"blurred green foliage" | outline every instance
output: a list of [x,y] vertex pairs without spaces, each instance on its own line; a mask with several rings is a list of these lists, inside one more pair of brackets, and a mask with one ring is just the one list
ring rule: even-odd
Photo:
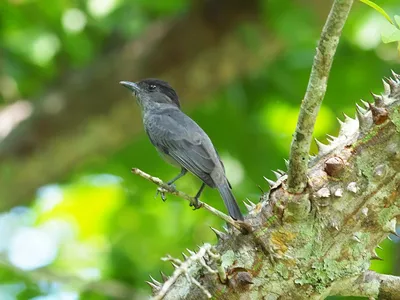
[[[145,136],[141,135],[109,157],[95,155],[73,173],[68,181],[42,187],[30,209],[17,208],[2,214],[0,220],[0,254],[3,261],[8,261],[14,252],[19,253],[14,237],[27,228],[34,228],[46,234],[56,251],[55,256],[49,262],[22,272],[8,264],[0,264],[0,299],[62,299],[77,299],[81,293],[81,299],[108,299],[100,291],[91,289],[85,282],[109,280],[117,281],[132,289],[136,298],[145,298],[150,291],[143,285],[149,274],[158,277],[159,269],[169,274],[173,268],[159,260],[167,253],[177,257],[187,246],[190,250],[205,241],[216,242],[209,226],[221,228],[223,222],[202,210],[192,212],[187,203],[170,195],[165,203],[155,197],[155,185],[130,174],[130,167],[137,167],[166,181],[180,172],[163,162]],[[268,187],[262,176],[272,177],[271,169],[285,169],[283,159],[287,157],[300,103],[306,87],[317,40],[325,15],[321,15],[319,8],[293,1],[263,1],[261,3],[265,25],[285,42],[285,49],[269,68],[262,68],[250,76],[237,79],[215,93],[201,106],[189,113],[210,136],[226,164],[228,176],[234,184],[234,192],[238,200],[247,198],[257,203],[260,194],[259,186],[266,191]],[[183,0],[147,1],[143,0],[125,1],[114,0],[62,1],[7,0],[0,2],[0,33],[2,66],[0,75],[1,95],[0,104],[12,103],[22,97],[32,101],[52,84],[62,79],[69,71],[90,68],[91,64],[116,47],[138,37],[149,24],[161,18],[177,18],[191,8],[191,2]],[[330,76],[327,94],[318,119],[315,136],[324,141],[326,133],[337,134],[338,126],[335,118],[343,112],[354,116],[354,104],[360,98],[367,98],[370,90],[381,91],[380,78],[387,75],[390,68],[398,69],[399,62],[394,45],[380,43],[379,30],[382,21],[375,11],[363,5],[356,4],[348,21]],[[399,274],[399,246],[385,240],[381,254],[386,262],[374,262],[371,267],[381,272]],[[189,175],[176,183],[180,190],[194,195],[201,183],[197,179]],[[224,211],[224,207],[216,191],[205,189],[203,200]],[[237,29],[237,34],[245,37],[248,42],[256,48],[258,42],[252,33],[251,26],[244,24]],[[400,11],[398,0],[391,0],[381,4],[387,12]],[[60,279],[39,271],[43,269],[76,278],[77,281]],[[186,98],[182,100],[184,111]]]

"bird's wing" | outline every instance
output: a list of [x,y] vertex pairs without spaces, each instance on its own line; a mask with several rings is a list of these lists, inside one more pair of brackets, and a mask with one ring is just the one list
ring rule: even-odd
[[192,120],[187,116],[180,112],[176,112],[153,115],[146,125],[146,130],[152,143],[161,151],[166,155],[171,157],[183,167],[201,179],[210,186],[215,186],[211,178],[210,173],[215,169],[215,159],[216,155],[213,147],[207,136],[201,128]]
[[[222,160],[221,159],[218,152],[216,151],[217,156],[220,163],[223,169],[223,170],[225,174],[226,169],[225,171],[225,167]],[[228,179],[227,178],[227,182],[230,189],[232,189],[232,187]]]

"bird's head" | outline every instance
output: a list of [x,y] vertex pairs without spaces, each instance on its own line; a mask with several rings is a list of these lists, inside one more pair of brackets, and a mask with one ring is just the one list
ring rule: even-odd
[[156,79],[145,79],[135,83],[127,81],[121,81],[120,84],[132,91],[136,97],[140,106],[143,108],[153,107],[154,104],[166,104],[173,105],[180,108],[180,105],[177,93],[175,91],[168,83],[162,80]]

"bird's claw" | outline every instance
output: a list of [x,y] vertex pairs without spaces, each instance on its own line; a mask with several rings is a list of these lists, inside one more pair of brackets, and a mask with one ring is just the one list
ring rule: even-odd
[[162,201],[166,202],[164,201],[166,201],[165,189],[161,188],[163,187],[158,187],[156,191],[155,198],[157,198],[159,194],[160,194]]
[[193,210],[197,210],[197,209],[201,208],[202,204],[199,202],[198,198],[194,198],[195,201],[189,203],[191,204],[188,206],[193,207]]
[[[156,193],[155,198],[157,198],[160,193],[160,195],[163,202],[164,200],[164,203],[167,199],[166,194],[166,189],[165,189],[162,187],[158,187]],[[173,184],[168,184],[168,185],[172,191],[176,191],[176,186]]]

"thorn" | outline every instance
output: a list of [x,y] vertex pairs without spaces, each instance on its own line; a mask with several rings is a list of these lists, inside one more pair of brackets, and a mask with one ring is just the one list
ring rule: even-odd
[[273,181],[264,176],[263,178],[266,180],[271,188],[277,183]]
[[346,189],[351,192],[355,194],[359,191],[359,187],[358,187],[356,182],[350,182],[347,187]]
[[400,75],[396,73],[392,70],[391,71],[391,72],[393,76],[396,80],[400,80]]
[[360,111],[360,113],[364,115],[368,110],[364,108],[363,109],[360,105],[359,106],[357,102],[356,105],[356,109]]
[[371,256],[371,258],[369,259],[374,260],[378,260],[383,261],[383,259],[378,256],[375,250],[373,250]]
[[162,271],[160,271],[161,277],[164,283],[165,282],[169,279],[169,277],[165,275]]
[[375,94],[372,92],[370,92],[374,100],[376,106],[380,107],[384,106],[384,104],[383,97],[380,95]]
[[175,270],[176,269],[179,267],[179,266],[172,262],[171,263]]
[[386,173],[386,166],[383,164],[376,166],[374,170],[373,174],[375,177],[382,178]]
[[331,143],[335,141],[336,137],[333,136],[329,134],[327,134],[327,140]]
[[400,238],[396,231],[397,227],[397,222],[396,218],[393,218],[384,225],[382,229],[386,232],[390,233]]
[[343,114],[345,118],[344,121],[345,123],[349,123],[355,120],[353,119],[346,114],[344,112]]
[[224,231],[226,231],[229,235],[230,233],[229,228],[227,226],[223,226]]
[[386,238],[390,241],[393,242],[393,240],[390,236],[390,235]]
[[248,212],[251,212],[253,209],[254,208],[245,201],[243,201],[244,204]]
[[374,105],[371,103],[369,103],[370,109],[372,113],[373,118],[373,122],[378,125],[383,123],[388,117],[388,113],[386,109],[384,108],[378,107]]
[[264,193],[264,191],[260,185],[257,185],[257,186],[260,190],[263,195]]
[[352,238],[354,240],[359,243],[361,243],[361,241],[359,237],[355,234],[354,234]]
[[210,226],[210,229],[214,232],[217,237],[218,240],[225,240],[227,237],[227,235],[220,231]]
[[365,101],[361,99],[360,100],[367,109],[368,111],[369,107],[369,102]]
[[379,245],[377,245],[377,247],[378,249],[383,250],[383,248]]
[[390,96],[391,91],[390,86],[383,78],[382,80],[384,88],[384,95],[388,96],[389,94]]
[[315,138],[316,139],[314,139],[317,145],[319,153],[320,152],[327,152],[329,150],[329,146],[324,144]]
[[397,82],[391,78],[386,78],[386,80],[390,87],[390,90],[393,91],[395,90],[397,86]]
[[158,286],[161,286],[162,285],[161,282],[159,282],[156,280],[150,275],[149,276],[154,284]]
[[160,287],[156,285],[149,281],[145,281],[152,289],[153,293],[156,294],[160,289]]
[[339,231],[339,227],[337,223],[336,222],[332,222],[331,225],[335,230]]
[[359,106],[356,103],[356,115],[359,122],[359,128],[362,129],[367,129],[369,123],[368,122],[368,116],[364,113],[362,111],[363,109]]
[[366,218],[368,215],[368,211],[369,211],[368,207],[364,207],[364,209],[363,207],[361,211],[362,213]]
[[194,255],[195,253],[195,252],[187,248],[186,249],[190,255]]
[[182,255],[185,261],[186,259],[187,261],[188,256],[183,252],[182,251]]
[[343,195],[343,189],[339,188],[334,192],[335,197],[342,197]]
[[278,180],[280,179],[281,175],[281,174],[273,170],[272,171]]
[[277,172],[280,173],[281,177],[282,176],[286,174],[286,172],[280,169],[277,169]]
[[316,196],[320,198],[329,198],[331,194],[330,195],[330,190],[328,188],[324,187],[320,189],[316,192]]
[[337,117],[337,121],[339,122],[340,126],[341,126],[345,123]]
[[286,167],[287,168],[289,168],[289,160],[288,159],[284,159]]
[[398,238],[400,238],[400,235],[395,231],[391,231],[390,233],[394,235]]
[[249,199],[247,197],[246,199],[253,208],[257,207],[256,206],[256,204]]
[[331,157],[325,161],[324,171],[330,176],[335,177],[336,177],[340,176],[343,172],[345,168],[345,166],[344,162],[340,157],[336,156],[332,157]]

